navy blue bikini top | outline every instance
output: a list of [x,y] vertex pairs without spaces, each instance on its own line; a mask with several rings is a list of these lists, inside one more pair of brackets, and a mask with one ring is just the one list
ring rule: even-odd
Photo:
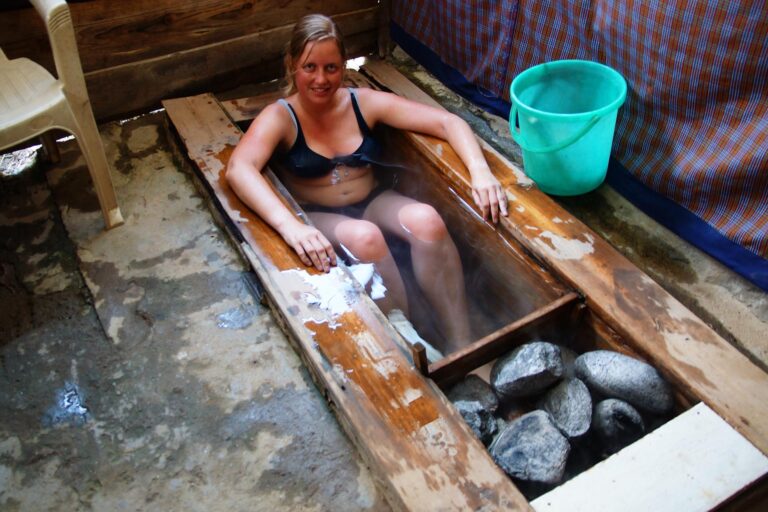
[[296,176],[304,178],[314,178],[323,176],[331,172],[335,166],[340,164],[352,167],[361,167],[376,162],[379,154],[380,148],[362,115],[353,89],[349,89],[354,113],[363,138],[361,145],[351,154],[328,158],[313,151],[307,144],[296,114],[290,104],[281,98],[278,102],[287,107],[296,126],[297,134],[295,141],[291,148],[279,157]]

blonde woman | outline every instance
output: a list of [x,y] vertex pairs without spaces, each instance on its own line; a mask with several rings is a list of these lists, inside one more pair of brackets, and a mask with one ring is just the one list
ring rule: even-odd
[[[474,200],[485,218],[497,222],[499,215],[507,215],[506,197],[499,183],[491,173],[473,134],[465,122],[453,114],[401,98],[393,94],[366,89],[343,89],[346,55],[342,35],[332,19],[321,15],[308,15],[295,25],[285,58],[287,90],[285,98],[266,107],[253,122],[232,155],[225,175],[236,194],[283,237],[304,264],[326,272],[337,263],[337,253],[354,262],[373,263],[388,291],[377,303],[386,312],[398,307],[408,316],[408,303],[402,278],[384,238],[385,234],[395,235],[409,244],[416,280],[443,327],[447,344],[442,348],[449,353],[467,343],[470,337],[461,262],[456,248],[440,216],[433,207],[379,186],[373,169],[381,151],[372,131],[379,123],[436,136],[448,141],[471,172]],[[283,177],[284,183],[310,217],[313,226],[304,224],[289,211],[271,189],[261,172],[273,155],[284,163],[289,172]]]

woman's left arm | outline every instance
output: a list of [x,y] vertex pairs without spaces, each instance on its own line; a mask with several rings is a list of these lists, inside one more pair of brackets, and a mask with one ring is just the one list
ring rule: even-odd
[[475,136],[468,124],[461,118],[449,112],[405,99],[393,94],[367,89],[360,89],[358,95],[361,99],[366,119],[371,127],[380,122],[393,127],[427,134],[446,140],[456,152],[467,167],[471,175],[473,199],[482,212],[483,218],[498,222],[499,215],[507,216],[507,197],[500,183],[491,172]]

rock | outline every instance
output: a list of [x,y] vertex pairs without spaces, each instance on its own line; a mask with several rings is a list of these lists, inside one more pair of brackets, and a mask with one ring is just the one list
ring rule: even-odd
[[452,402],[461,401],[477,401],[491,414],[495,413],[498,409],[499,403],[498,398],[489,384],[485,382],[482,378],[474,374],[468,374],[465,378],[450,389],[447,394],[448,399]]
[[586,383],[589,388],[608,397],[621,399],[642,410],[656,414],[663,414],[669,412],[673,406],[672,388],[653,367],[641,361],[617,352],[602,350],[585,353],[578,357],[575,363],[576,375]]
[[486,446],[491,443],[495,434],[497,433],[497,424],[496,419],[479,401],[468,401],[460,400],[452,403],[462,416],[465,422],[469,425],[473,432]]
[[582,436],[589,430],[592,418],[592,398],[586,385],[578,378],[564,380],[547,392],[540,405],[542,409],[549,413],[555,424],[565,436],[570,439]]
[[617,399],[607,399],[598,403],[595,408],[592,423],[593,433],[603,448],[604,456],[610,455],[617,452],[642,437],[645,432],[644,422],[639,412],[628,403]]
[[559,380],[563,374],[563,366],[559,347],[548,342],[536,341],[519,347],[507,355],[497,360],[491,371],[491,385],[498,395],[505,398],[510,397],[523,397],[537,394]]
[[496,463],[510,476],[521,481],[548,484],[559,483],[563,475],[570,448],[569,443],[556,427],[547,412],[536,410],[518,418],[508,424],[504,430],[495,438],[488,450]]

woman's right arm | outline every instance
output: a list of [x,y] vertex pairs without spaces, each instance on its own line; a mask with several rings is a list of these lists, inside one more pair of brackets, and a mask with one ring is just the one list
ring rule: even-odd
[[278,232],[288,245],[292,247],[304,264],[326,272],[336,263],[336,257],[331,244],[319,230],[300,221],[282,202],[264,176],[262,172],[269,159],[290,128],[290,119],[276,103],[265,108],[253,122],[233,152],[227,165],[226,178],[232,189],[245,204]]

